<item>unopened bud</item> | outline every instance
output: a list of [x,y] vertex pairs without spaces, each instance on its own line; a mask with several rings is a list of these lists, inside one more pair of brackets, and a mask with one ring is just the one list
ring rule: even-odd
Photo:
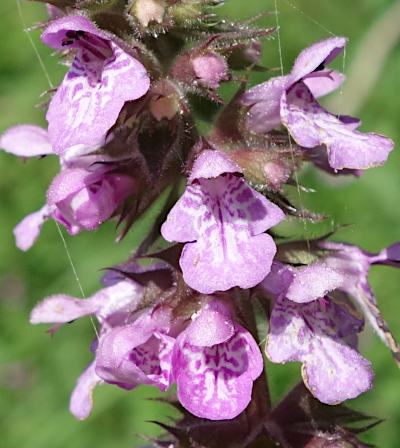
[[283,184],[287,182],[291,174],[291,169],[289,161],[282,158],[277,158],[277,154],[272,154],[264,150],[241,150],[229,152],[229,156],[233,160],[242,168],[244,176],[250,181],[256,184],[264,185],[267,188],[275,191],[279,191]]
[[254,41],[244,47],[240,47],[233,49],[228,58],[228,62],[230,69],[237,70],[242,70],[247,69],[250,65],[254,65],[258,66],[261,61],[261,55],[262,47],[260,41]]
[[164,0],[135,0],[132,6],[129,11],[130,14],[136,17],[139,22],[142,26],[147,27],[150,22],[154,22],[161,23],[163,19],[165,11],[165,4]]
[[214,88],[218,88],[220,81],[228,79],[228,70],[226,62],[223,57],[213,52],[208,52],[198,56],[193,59],[192,63],[194,71],[199,83],[207,87]]
[[242,53],[244,58],[248,61],[254,64],[260,64],[261,59],[262,47],[260,41],[252,41],[248,46],[243,49]]
[[195,3],[177,2],[177,4],[173,5],[169,8],[169,15],[173,18],[174,22],[179,23],[184,23],[189,21],[190,22],[197,18],[202,12],[202,7],[200,3]]
[[189,85],[196,84],[210,88],[218,88],[221,80],[228,79],[228,68],[225,59],[217,53],[209,51],[200,51],[196,50],[187,52],[178,57],[171,69],[172,77]]
[[149,108],[151,113],[157,121],[161,121],[164,118],[171,120],[176,114],[180,109],[179,104],[179,95],[175,87],[171,83],[166,80],[162,80],[153,87],[151,91],[152,96],[149,104]]
[[63,16],[64,14],[62,10],[53,5],[48,4],[46,5],[49,18],[52,20],[54,20]]
[[172,97],[163,97],[159,96],[158,98],[154,96],[151,100],[149,105],[151,113],[155,117],[157,121],[161,121],[162,118],[166,118],[170,120],[174,117],[178,110],[178,104],[176,98]]
[[272,160],[265,163],[263,169],[268,185],[271,189],[280,190],[282,185],[286,183],[289,178],[291,173],[289,168],[286,163],[282,160]]

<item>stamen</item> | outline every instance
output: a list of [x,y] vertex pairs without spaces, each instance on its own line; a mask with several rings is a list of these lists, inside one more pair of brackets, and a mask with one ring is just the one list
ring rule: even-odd
[[76,30],[76,35],[78,40],[80,39],[78,38],[82,38],[86,40],[89,40],[89,36],[83,31],[82,30],[78,30],[77,32]]
[[61,45],[64,46],[71,45],[75,42],[73,40],[65,39],[63,39]]
[[303,81],[305,79],[323,77],[327,77],[333,81],[334,79],[332,75],[333,70],[325,70],[325,68],[322,69],[316,70],[303,77]]
[[72,30],[70,30],[66,32],[66,37],[70,38],[71,39],[76,39],[76,32]]
[[68,30],[65,34],[66,37],[62,40],[62,46],[65,46],[75,44],[81,48],[86,50],[97,58],[104,60],[112,56],[113,54],[108,41],[93,35],[89,34],[82,30]]

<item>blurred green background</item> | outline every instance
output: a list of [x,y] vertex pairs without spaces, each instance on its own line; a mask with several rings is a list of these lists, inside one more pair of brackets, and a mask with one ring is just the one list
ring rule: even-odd
[[[0,424],[1,446],[8,448],[59,448],[67,446],[128,447],[145,444],[136,434],[143,433],[150,436],[159,430],[145,421],[172,416],[170,408],[145,399],[156,394],[153,389],[140,388],[129,393],[108,385],[97,388],[94,394],[94,411],[85,422],[76,421],[68,412],[69,395],[78,376],[91,358],[88,346],[95,332],[88,317],[60,329],[52,340],[45,332],[45,326],[32,326],[28,323],[29,313],[35,303],[45,296],[62,292],[80,297],[80,292],[61,239],[53,222],[47,223],[37,244],[25,254],[14,247],[12,229],[25,215],[41,207],[47,186],[57,171],[57,162],[50,157],[26,162],[1,152],[0,157],[1,172],[0,245]],[[398,44],[400,15],[399,3],[391,0],[277,0],[284,71],[288,72],[295,57],[306,46],[332,34],[348,36],[350,40],[344,59],[339,57],[338,67],[348,75],[348,86],[338,95],[325,100],[335,112],[357,114],[363,121],[362,129],[386,134],[400,144],[400,102],[398,98],[400,78],[400,49]],[[301,184],[318,190],[313,194],[302,194],[302,203],[332,218],[322,225],[329,230],[333,224],[353,223],[337,237],[375,252],[400,239],[399,175],[400,153],[395,149],[385,167],[369,170],[360,180],[327,178],[308,168],[300,178]],[[49,87],[27,35],[15,0],[2,0],[0,8],[3,20],[0,30],[1,59],[0,64],[0,133],[13,124],[30,122],[44,125],[44,109],[35,109],[34,105],[44,101],[38,96]],[[360,350],[373,364],[376,376],[374,389],[348,404],[386,420],[363,439],[382,448],[400,447],[400,375],[388,351],[368,330],[361,339]],[[124,260],[138,241],[135,231],[119,245],[113,243],[114,225],[107,222],[98,231],[65,238],[86,297],[98,289],[99,269]],[[371,273],[371,281],[383,313],[395,335],[400,340],[400,322],[399,305],[400,273],[393,268],[375,267]],[[276,5],[273,0],[228,0],[219,12],[233,18],[247,18],[263,11],[272,11]],[[269,367],[269,374],[275,401],[299,379],[299,364]],[[59,82],[66,71],[39,41],[37,31],[31,31],[31,35],[53,83]],[[23,21],[29,26],[46,18],[45,7],[41,4],[21,1]],[[265,42],[264,65],[279,68],[278,40]],[[307,224],[309,237],[321,233],[321,226]],[[276,20],[274,15],[261,19],[260,24],[273,27]],[[291,231],[290,222],[286,230]]]

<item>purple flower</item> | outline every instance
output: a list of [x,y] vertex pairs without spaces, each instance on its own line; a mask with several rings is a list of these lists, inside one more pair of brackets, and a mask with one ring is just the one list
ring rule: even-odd
[[[328,267],[316,264],[299,271],[278,263],[274,263],[271,273],[261,284],[275,296],[274,306],[271,314],[269,331],[265,350],[268,357],[272,362],[283,363],[290,361],[300,361],[302,365],[302,374],[304,382],[314,396],[324,403],[335,404],[354,397],[371,388],[373,377],[370,363],[357,352],[354,338],[363,328],[363,321],[355,312],[348,302],[336,302],[323,294],[344,284],[340,274],[335,272]],[[327,272],[332,272],[331,276],[323,274],[322,268]],[[315,280],[319,285],[315,287]]]
[[343,283],[339,288],[354,298],[358,305],[362,310],[365,316],[382,341],[390,348],[398,364],[400,365],[400,348],[398,344],[391,333],[387,324],[381,315],[377,301],[371,288],[368,281],[368,276],[371,265],[375,264],[392,265],[399,267],[400,257],[400,243],[396,243],[384,249],[377,254],[371,254],[355,246],[342,243],[338,243],[327,241],[319,243],[322,248],[332,250],[332,253],[323,260],[326,265],[342,275]]
[[248,186],[242,178],[236,175],[242,170],[220,151],[207,150],[202,152],[195,162],[186,191],[170,212],[161,229],[162,236],[168,241],[187,242],[181,254],[180,264],[185,282],[194,289],[207,294],[219,290],[223,291],[235,286],[249,288],[259,283],[269,271],[276,249],[273,239],[264,232],[284,219],[284,213],[274,204]]
[[118,327],[114,329],[101,339],[96,355],[96,373],[106,382],[117,385],[125,389],[129,390],[141,384],[154,385],[163,391],[167,390],[171,383],[171,362],[172,350],[175,339],[167,335],[171,326],[171,308],[161,307],[147,310],[135,320],[132,324]]
[[234,321],[232,310],[224,301],[215,299],[204,307],[200,312],[192,317],[193,322],[177,337],[173,352],[172,365],[174,378],[177,384],[178,399],[185,408],[198,417],[214,420],[232,419],[242,412],[250,402],[253,382],[261,373],[263,369],[263,360],[257,344],[249,332]]
[[329,164],[334,170],[340,170],[344,168],[355,169],[364,169],[384,164],[387,159],[389,153],[393,148],[393,143],[389,138],[373,133],[366,134],[356,130],[358,123],[347,122],[345,118],[330,113],[321,107],[314,98],[310,90],[305,83],[299,82],[283,94],[281,102],[281,115],[282,121],[298,144],[306,148],[313,148],[324,143],[327,149]]
[[48,190],[47,195],[48,205],[52,211],[52,217],[64,225],[69,233],[73,235],[84,229],[93,230],[110,217],[121,202],[135,191],[135,182],[131,177],[102,168],[96,170],[92,172],[81,168],[65,169],[55,177]]
[[[14,229],[14,233],[17,247],[25,251],[32,246],[40,234],[41,228],[46,220],[51,217],[62,223],[72,235],[84,229],[92,230],[112,215],[119,203],[136,190],[135,182],[131,177],[113,172],[110,163],[107,168],[93,169],[96,163],[115,161],[106,155],[98,153],[99,147],[87,147],[83,145],[76,145],[59,156],[60,164],[62,171],[53,181],[48,192],[48,202],[39,210],[26,216]],[[28,124],[11,127],[0,136],[0,145],[5,151],[23,158],[28,158],[54,154],[49,139],[48,132],[39,126]],[[113,139],[112,134],[107,141]]]
[[[143,295],[143,287],[137,283],[128,279],[123,279],[100,290],[92,296],[86,299],[80,299],[61,294],[49,297],[40,302],[32,311],[29,321],[34,324],[43,323],[51,323],[55,324],[50,331],[54,332],[63,324],[87,315],[94,314],[101,325],[98,333],[100,340],[115,326],[127,323],[132,319],[132,314],[141,302]],[[77,419],[86,419],[90,413],[92,408],[92,391],[95,386],[104,382],[95,372],[95,362],[93,361],[87,367],[78,379],[70,400],[70,411]],[[90,349],[96,352],[97,339]]]
[[344,76],[334,70],[328,70],[324,67],[335,58],[343,49],[346,43],[346,39],[342,37],[333,37],[317,43],[302,51],[296,60],[291,74],[274,78],[247,91],[240,98],[241,103],[250,107],[246,121],[247,127],[252,131],[259,133],[265,133],[280,125],[284,124],[296,142],[304,148],[314,148],[320,145],[325,145],[330,167],[335,170],[350,169],[364,169],[383,164],[393,148],[393,141],[383,136],[372,133],[367,134],[356,130],[360,124],[360,120],[349,117],[334,115],[322,108],[315,99],[332,91],[343,81]]
[[258,133],[265,133],[273,129],[281,124],[280,109],[281,100],[283,93],[298,81],[303,80],[312,91],[315,97],[319,97],[328,94],[337,88],[344,81],[344,75],[336,71],[325,69],[325,65],[337,56],[344,47],[346,38],[336,37],[319,42],[304,50],[300,53],[294,64],[291,74],[285,76],[275,77],[264,83],[255,86],[244,93],[240,98],[240,102],[245,105],[250,106],[248,113],[246,122],[249,129]]
[[16,244],[19,249],[26,251],[33,245],[40,234],[41,228],[47,219],[52,218],[61,223],[71,235],[75,235],[84,229],[89,230],[94,230],[112,215],[120,203],[136,190],[135,181],[129,176],[102,169],[91,171],[81,168],[71,168],[60,172],[53,180],[47,192],[48,201],[41,209],[26,216],[14,229]]
[[350,398],[354,398],[372,387],[373,375],[370,363],[346,342],[346,338],[360,332],[363,326],[363,321],[350,313],[344,306],[340,306],[328,298],[321,298],[307,304],[299,304],[281,297],[275,302],[270,321],[270,328],[267,340],[266,351],[267,356],[272,362],[283,363],[290,361],[302,361],[302,374],[304,382],[314,396],[322,402],[329,404],[336,404]]
[[142,64],[116,44],[114,39],[107,33],[98,29],[92,22],[83,16],[73,15],[60,18],[50,23],[42,35],[42,41],[47,45],[60,50],[71,49],[77,50],[74,60],[68,72],[51,101],[46,117],[49,123],[49,137],[55,153],[61,153],[70,147],[79,144],[93,146],[104,140],[105,135],[114,124],[124,103],[138,98],[144,95],[149,88],[150,80]]

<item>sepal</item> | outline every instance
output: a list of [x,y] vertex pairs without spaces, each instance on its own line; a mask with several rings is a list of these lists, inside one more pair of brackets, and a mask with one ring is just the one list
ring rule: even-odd
[[77,2],[77,0],[29,0],[27,1],[32,1],[44,3],[52,5],[58,8],[64,8],[70,6],[74,6]]
[[360,448],[372,447],[358,440],[357,436],[383,421],[376,418],[362,413],[343,405],[331,406],[322,404],[312,396],[303,384],[299,383],[278,405],[272,412],[271,421],[267,425],[277,442],[284,448],[323,448],[327,447]]

